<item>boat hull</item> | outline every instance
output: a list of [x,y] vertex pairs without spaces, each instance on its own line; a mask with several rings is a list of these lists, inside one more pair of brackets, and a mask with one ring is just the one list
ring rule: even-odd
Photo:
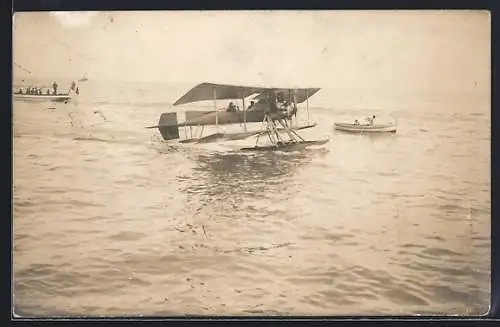
[[397,130],[397,126],[393,124],[382,125],[382,124],[376,125],[378,124],[372,125],[356,125],[348,123],[335,123],[334,126],[335,130],[352,133],[395,133]]
[[15,101],[20,101],[41,102],[66,102],[70,100],[72,98],[68,95],[41,95],[21,94],[14,94],[13,96]]

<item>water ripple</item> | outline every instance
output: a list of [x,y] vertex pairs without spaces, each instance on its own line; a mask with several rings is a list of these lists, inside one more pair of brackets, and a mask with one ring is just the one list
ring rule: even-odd
[[[34,104],[14,104],[14,179],[13,202],[14,304],[16,313],[24,316],[43,315],[75,316],[200,315],[262,315],[413,314],[420,313],[478,314],[488,310],[490,289],[490,192],[489,117],[484,108],[462,105],[460,114],[452,114],[456,108],[420,102],[409,109],[396,110],[401,127],[396,135],[378,137],[334,133],[330,123],[345,116],[351,120],[353,110],[310,109],[319,126],[303,133],[312,140],[328,134],[331,140],[323,149],[289,153],[239,153],[225,144],[188,145],[164,142],[155,130],[141,128],[158,120],[160,103],[172,103],[168,89],[133,85],[131,89],[93,87],[89,80],[88,87],[92,98],[68,106],[57,103],[52,111]],[[67,112],[71,111],[81,124],[70,121]],[[93,113],[97,110],[105,113],[105,122]]]

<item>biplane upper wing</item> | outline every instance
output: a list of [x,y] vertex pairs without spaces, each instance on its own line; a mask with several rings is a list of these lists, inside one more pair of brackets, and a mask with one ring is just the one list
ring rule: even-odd
[[249,87],[243,86],[207,83],[203,83],[196,86],[189,91],[174,103],[174,106],[189,103],[217,99],[238,99],[245,98],[249,96],[262,90],[262,88]]
[[[281,92],[284,94],[285,98],[287,98],[289,93],[293,96],[293,92],[295,91],[296,103],[298,104],[302,103],[318,92],[321,88],[303,88],[289,89],[280,88],[276,89],[270,89],[272,90],[277,93],[277,92]],[[266,95],[266,93],[264,92],[260,92],[252,99],[256,100],[265,99]]]
[[213,100],[236,99],[246,98],[253,94],[258,93],[255,98],[256,99],[264,98],[266,93],[271,91],[276,92],[283,92],[287,96],[291,92],[295,92],[297,103],[301,103],[319,91],[321,88],[281,88],[265,87],[245,86],[209,83],[201,83],[193,88],[174,103],[174,106],[184,104],[201,101]]

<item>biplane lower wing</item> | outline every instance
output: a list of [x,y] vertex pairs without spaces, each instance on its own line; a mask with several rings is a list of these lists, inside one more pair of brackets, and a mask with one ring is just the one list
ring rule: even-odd
[[[258,123],[263,121],[266,114],[265,111],[247,111],[246,113],[242,112],[202,112],[188,111],[186,114],[186,118],[185,122],[179,123],[175,112],[163,113],[160,117],[158,125],[146,127],[149,128],[158,128],[162,136],[166,140],[179,139],[179,128],[182,127],[198,126],[239,124],[248,123]],[[285,112],[273,114],[277,119],[286,117],[289,115]]]

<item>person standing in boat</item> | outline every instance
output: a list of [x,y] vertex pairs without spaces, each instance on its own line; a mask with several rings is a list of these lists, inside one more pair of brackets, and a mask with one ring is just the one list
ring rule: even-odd
[[55,80],[52,84],[53,91],[54,95],[58,95],[57,94],[58,85]]

